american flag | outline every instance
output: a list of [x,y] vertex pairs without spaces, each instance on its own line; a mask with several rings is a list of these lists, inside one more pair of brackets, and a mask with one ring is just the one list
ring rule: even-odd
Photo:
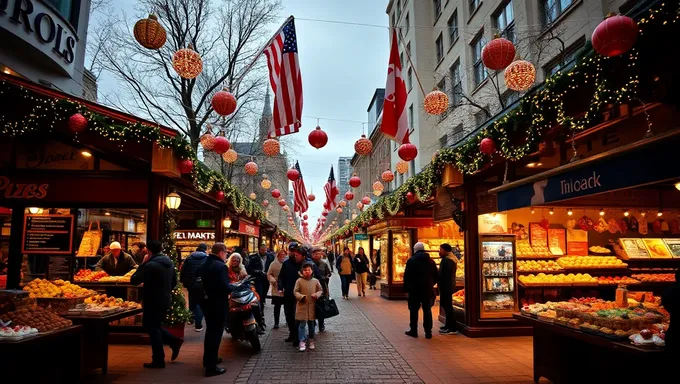
[[294,202],[294,211],[300,213],[300,215],[308,210],[308,201],[307,194],[302,175],[298,162],[296,161],[294,168],[299,172],[299,176],[297,180],[293,182]]
[[331,168],[328,180],[324,187],[324,189],[326,196],[326,202],[330,209],[335,208],[336,204],[335,199],[339,193],[336,183],[332,165]]
[[302,82],[298,58],[298,51],[294,20],[291,16],[286,22],[280,32],[273,38],[272,42],[265,50],[269,70],[271,86],[275,97],[272,124],[269,129],[269,137],[276,137],[298,132],[301,124],[303,101]]

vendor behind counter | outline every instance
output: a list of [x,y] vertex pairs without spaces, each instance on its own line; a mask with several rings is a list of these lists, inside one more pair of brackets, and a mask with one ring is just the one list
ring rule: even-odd
[[110,244],[110,253],[103,256],[95,266],[95,271],[104,271],[110,276],[122,276],[138,266],[137,264],[131,255],[123,251],[120,243],[115,241]]

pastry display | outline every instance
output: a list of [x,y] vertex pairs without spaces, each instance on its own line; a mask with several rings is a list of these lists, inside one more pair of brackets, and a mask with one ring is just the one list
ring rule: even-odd
[[548,286],[552,285],[561,286],[567,286],[575,284],[597,284],[597,279],[586,273],[586,274],[550,274],[540,273],[536,275],[532,274],[519,276],[519,281],[525,285],[533,285]]
[[542,272],[547,272],[558,271],[563,270],[561,266],[553,260],[517,260],[517,270],[521,272],[523,271]]
[[650,274],[645,273],[641,274],[633,274],[631,277],[637,280],[642,283],[670,283],[675,282],[675,275],[670,273]]
[[594,268],[598,269],[611,268],[626,268],[628,265],[616,257],[612,256],[568,256],[564,257],[560,257],[557,262],[563,269],[581,269]]
[[464,307],[465,305],[465,289],[461,289],[452,295],[453,304],[460,307]]
[[410,237],[408,233],[401,233],[395,232],[393,235],[393,282],[402,282],[406,265],[406,263],[410,257],[411,253],[410,241]]
[[129,301],[125,301],[122,299],[108,296],[105,294],[99,294],[91,296],[85,299],[84,303],[87,305],[91,305],[92,308],[100,307],[105,308],[113,308],[134,309],[141,308],[141,304],[135,302]]
[[501,295],[496,295],[491,299],[483,301],[483,306],[485,310],[489,311],[506,310],[510,310],[514,309],[514,297],[510,294],[505,294]]
[[38,330],[29,326],[16,326],[12,327],[8,326],[6,327],[0,327],[0,340],[5,339],[14,340],[18,340],[38,333]]
[[101,271],[96,271],[85,269],[80,269],[74,276],[74,281],[79,282],[95,282],[100,280],[100,279],[108,276],[107,272]]
[[72,325],[71,321],[63,318],[48,310],[35,305],[28,306],[25,306],[9,312],[0,316],[0,319],[5,322],[10,321],[14,324],[18,324],[35,328],[40,332],[46,332],[60,329]]
[[512,262],[487,262],[482,265],[483,270],[482,271],[484,276],[513,276],[513,267]]
[[602,254],[606,255],[611,254],[611,250],[610,250],[607,248],[599,246],[592,246],[588,248],[590,252],[594,253],[595,254]]
[[611,284],[609,285],[628,284],[638,284],[641,282],[631,277],[621,276],[599,276],[598,279],[598,284],[602,285],[606,285]]
[[50,281],[38,278],[33,280],[26,285],[22,290],[29,292],[31,298],[69,298],[84,297],[92,295],[95,292],[81,287],[68,281],[61,280],[61,279]]

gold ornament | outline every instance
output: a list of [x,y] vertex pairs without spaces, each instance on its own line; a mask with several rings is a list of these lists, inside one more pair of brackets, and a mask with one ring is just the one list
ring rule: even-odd
[[253,192],[251,192],[249,196],[250,199],[252,200],[256,200],[257,197],[255,193]]
[[377,190],[382,192],[384,189],[384,185],[379,181],[375,181],[372,186],[374,191],[376,191]]
[[144,47],[150,49],[160,49],[165,44],[167,36],[166,31],[158,21],[157,16],[151,13],[147,19],[141,19],[135,23],[133,31],[135,39]]
[[267,177],[265,174],[263,177],[263,179],[261,182],[261,187],[266,190],[267,190],[271,187],[272,183],[271,182]]
[[511,90],[520,91],[526,91],[534,84],[536,76],[536,71],[534,66],[530,62],[523,60],[518,60],[513,62],[505,69],[504,74],[506,86]]
[[208,151],[212,151],[215,143],[215,138],[213,134],[212,133],[212,126],[208,123],[206,130],[206,131],[200,138],[200,142],[203,148]]
[[376,197],[378,197],[382,195],[383,191],[379,190],[374,190],[373,193]]
[[237,160],[238,156],[237,152],[235,150],[231,149],[227,150],[222,156],[224,161],[230,164],[234,163]]
[[266,140],[265,140],[263,144],[263,152],[268,156],[275,156],[279,154],[280,152],[280,144],[278,140],[271,138]]
[[172,61],[172,65],[173,67],[180,77],[187,79],[194,79],[202,72],[203,66],[201,57],[193,48],[191,44],[186,48],[178,50],[173,56]]
[[403,161],[399,161],[396,166],[397,172],[398,172],[403,175],[404,174],[408,172],[409,165],[408,162]]
[[440,91],[435,87],[432,92],[426,95],[423,106],[425,111],[429,114],[434,115],[440,115],[448,110],[449,102],[448,96],[444,92]]
[[387,170],[383,172],[381,176],[383,181],[387,183],[388,183],[394,180],[395,177],[393,172],[391,170]]

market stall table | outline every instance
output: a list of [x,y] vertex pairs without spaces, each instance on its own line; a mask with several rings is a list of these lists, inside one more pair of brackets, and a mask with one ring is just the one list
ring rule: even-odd
[[514,314],[514,318],[533,327],[533,352],[534,380],[537,384],[542,376],[556,383],[596,382],[601,383],[647,382],[668,382],[663,363],[663,350],[657,347],[646,348],[634,346],[629,341],[616,341],[563,326],[546,322],[521,314]]
[[83,363],[85,371],[89,372],[98,368],[102,368],[102,373],[106,374],[108,366],[109,332],[109,323],[113,321],[136,315],[142,312],[142,308],[133,309],[115,312],[104,316],[80,315],[67,314],[62,316],[70,320],[75,324],[82,325],[84,338],[83,347]]
[[19,340],[0,340],[0,370],[4,382],[9,383],[23,382],[30,383],[72,383],[79,382],[82,376],[83,341],[82,336],[83,327],[76,325],[41,334]]

